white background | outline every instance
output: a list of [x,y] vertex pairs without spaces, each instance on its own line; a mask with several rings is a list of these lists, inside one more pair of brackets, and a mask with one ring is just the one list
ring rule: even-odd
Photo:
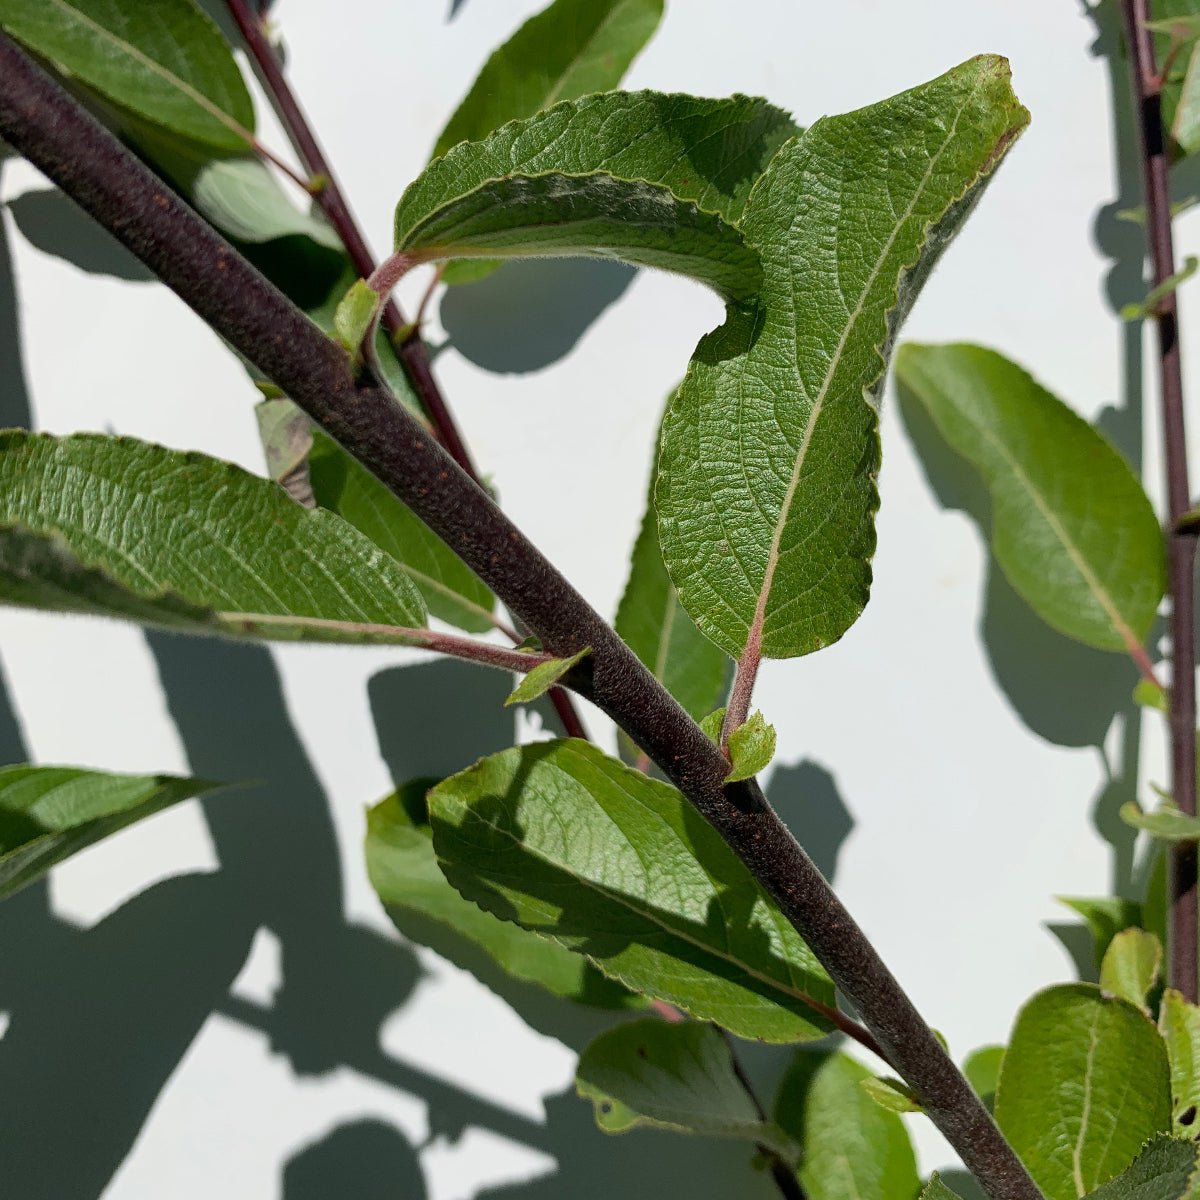
[[[744,1176],[745,1151],[643,1133],[613,1142],[592,1131],[586,1106],[569,1095],[575,1048],[604,1023],[511,988],[518,1010],[428,950],[405,951],[380,911],[361,866],[362,811],[401,777],[457,768],[511,735],[498,706],[505,678],[429,665],[367,681],[420,655],[371,650],[257,650],[145,637],[131,627],[2,611],[0,661],[27,755],[35,761],[266,779],[266,786],[183,806],[80,856],[0,915],[0,1124],[8,1194],[19,1200],[354,1196],[454,1200],[470,1197],[770,1196],[767,1184]],[[1140,762],[1120,715],[1134,675],[1124,663],[1073,647],[1039,625],[994,575],[958,475],[938,474],[943,508],[889,394],[875,587],[869,610],[841,643],[812,658],[766,666],[757,699],[781,735],[771,795],[828,869],[842,833],[835,881],[851,909],[956,1054],[1004,1037],[1023,997],[1075,969],[1046,924],[1071,922],[1054,894],[1098,895],[1129,882],[1128,846],[1112,814],[1141,780],[1163,778],[1160,731],[1148,730]],[[1111,216],[1137,199],[1116,169],[1109,70],[1079,0],[849,0],[829,5],[673,0],[659,34],[627,78],[634,88],[765,95],[806,121],[890,95],[983,50],[1006,54],[1034,122],[928,286],[905,331],[914,340],[978,340],[1011,354],[1086,415],[1125,409],[1105,427],[1136,454],[1140,333],[1111,312],[1140,289],[1139,230]],[[658,411],[699,336],[721,319],[716,300],[683,280],[617,269],[531,264],[449,301],[430,336],[453,338],[437,369],[472,446],[513,516],[602,612],[614,612],[641,511]],[[17,283],[21,359],[13,353],[10,312],[0,313],[0,415],[19,421],[26,389],[38,428],[108,430],[221,455],[261,471],[251,388],[239,366],[186,308],[158,286],[85,273],[45,250],[54,228],[0,209]],[[486,54],[539,6],[536,0],[466,0],[449,21],[449,0],[281,0],[292,77],[377,249],[386,248],[392,206]],[[6,166],[0,192],[7,201],[47,185],[23,164]],[[952,1161],[944,1143],[915,1121],[925,1168]],[[751,1065],[769,1088],[785,1056],[755,1050]],[[1152,392],[1147,392],[1146,458],[1157,461]],[[1197,225],[1183,219],[1180,252],[1194,249]],[[0,719],[4,753],[23,753]],[[331,818],[344,877],[332,870]],[[283,146],[267,113],[264,136]]]

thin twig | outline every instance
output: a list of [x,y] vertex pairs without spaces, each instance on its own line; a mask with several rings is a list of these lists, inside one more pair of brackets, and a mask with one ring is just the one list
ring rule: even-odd
[[[288,81],[281,62],[265,31],[264,19],[256,14],[245,0],[226,0],[226,5],[243,38],[257,74],[302,164],[323,185],[313,196],[341,240],[358,276],[367,280],[378,267],[328,159]],[[438,437],[452,458],[477,484],[483,481],[432,373],[428,352],[420,333],[420,323],[407,323],[396,302],[390,298],[383,308],[382,323],[393,341],[398,358]],[[587,738],[587,731],[570,696],[562,687],[554,687],[548,695],[567,736]]]
[[[1179,518],[1191,508],[1178,321],[1178,292],[1172,291],[1162,297],[1154,315],[1158,333],[1159,365],[1168,518],[1167,529],[1172,654],[1168,717],[1170,729],[1173,799],[1183,813],[1196,814],[1196,714],[1194,608],[1194,561],[1197,539],[1175,528]],[[1155,287],[1175,274],[1169,183],[1169,159],[1162,117],[1162,82],[1156,69],[1153,34],[1146,27],[1149,0],[1122,0],[1136,111],[1140,128],[1147,233]],[[1197,953],[1198,929],[1197,844],[1182,843],[1169,848],[1169,984],[1195,1003],[1198,985]]]
[[[571,671],[567,683],[602,709],[653,759],[707,822],[719,833],[815,954],[991,1200],[1043,1200],[1035,1184],[967,1082],[856,923],[752,780],[724,786],[729,764],[716,746],[588,603],[453,461],[437,441],[383,388],[353,377],[349,357],[191,208],[129,152],[6,35],[0,32],[0,135],[95,219],[386,486],[461,557],[555,656],[570,656],[589,646],[593,652]],[[932,851],[924,869],[937,870]]]

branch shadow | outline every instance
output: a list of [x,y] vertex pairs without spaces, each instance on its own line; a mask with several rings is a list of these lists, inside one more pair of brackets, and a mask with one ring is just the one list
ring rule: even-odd
[[[18,311],[17,293],[7,224],[3,217],[4,205],[0,207],[0,428],[31,428],[31,406],[28,385],[24,370]],[[0,158],[0,188],[3,183],[4,160]]]

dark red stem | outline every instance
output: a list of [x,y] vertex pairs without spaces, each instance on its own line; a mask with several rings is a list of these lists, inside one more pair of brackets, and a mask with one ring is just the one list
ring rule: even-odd
[[[765,799],[755,780],[724,786],[728,764],[722,753],[596,612],[389,392],[369,380],[355,380],[349,357],[191,208],[131,154],[6,35],[0,33],[0,135],[81,206],[409,507],[470,566],[557,657],[592,648],[566,681],[610,716],[656,763],[727,843],[803,937],[991,1200],[1043,1200],[1038,1189],[970,1086],[825,879]],[[937,871],[937,858],[932,849],[920,869]]]
[[[245,0],[226,0],[226,5],[241,34],[266,93],[307,172],[322,183],[313,196],[341,240],[358,275],[367,280],[378,266],[328,159],[289,82],[264,28],[264,18],[256,14]],[[389,298],[380,320],[395,343],[396,353],[438,437],[454,461],[477,483],[481,480],[467,446],[434,377],[427,349],[418,328],[409,326],[396,302]],[[570,736],[588,737],[572,699],[564,689],[556,687],[548,695],[566,733]]]
[[[1156,306],[1161,404],[1167,498],[1167,525],[1172,662],[1169,695],[1172,795],[1180,810],[1190,815],[1196,814],[1196,775],[1195,606],[1194,583],[1195,534],[1177,529],[1178,519],[1191,508],[1179,334],[1178,298],[1173,290]],[[1149,0],[1122,0],[1136,111],[1140,132],[1147,235],[1155,287],[1175,273],[1169,182],[1169,157],[1162,117],[1162,81],[1156,69],[1153,34],[1146,27]],[[1169,983],[1194,1003],[1197,999],[1198,904],[1196,843],[1182,843],[1169,848]]]

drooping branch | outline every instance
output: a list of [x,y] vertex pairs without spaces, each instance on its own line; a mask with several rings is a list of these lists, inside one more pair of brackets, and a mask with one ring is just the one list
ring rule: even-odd
[[556,656],[569,656],[590,645],[592,652],[572,672],[569,683],[605,711],[654,760],[749,868],[818,957],[916,1096],[993,1200],[1041,1200],[1040,1193],[969,1085],[813,863],[770,807],[755,780],[723,787],[728,765],[723,755],[612,630],[429,434],[379,387],[353,379],[348,357],[209,226],[138,161],[4,35],[0,35],[0,134],[51,178],[375,475],[457,552]]
[[[1171,289],[1156,304],[1154,316],[1158,334],[1159,375],[1166,481],[1171,643],[1172,647],[1168,718],[1170,727],[1172,795],[1180,810],[1190,815],[1196,814],[1196,768],[1195,613],[1194,566],[1197,540],[1193,532],[1179,529],[1178,520],[1191,508],[1181,366],[1177,293]],[[1153,34],[1145,25],[1149,17],[1148,0],[1121,0],[1140,135],[1147,232],[1154,284],[1158,288],[1175,273],[1169,182],[1169,161],[1162,117],[1162,75],[1156,70]],[[1198,989],[1198,930],[1197,844],[1184,843],[1170,847],[1169,854],[1169,984],[1195,1003]]]

